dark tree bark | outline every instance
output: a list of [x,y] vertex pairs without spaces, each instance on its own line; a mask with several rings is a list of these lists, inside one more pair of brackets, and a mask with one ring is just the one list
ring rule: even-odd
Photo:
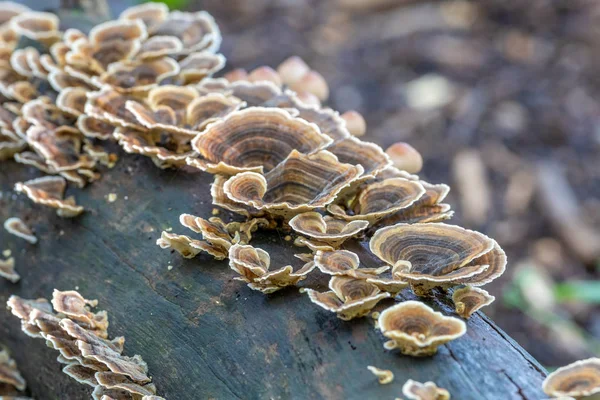
[[[18,285],[0,280],[0,301],[4,303],[12,293],[27,298],[50,297],[54,288],[64,290],[77,288],[85,297],[99,299],[99,309],[108,310],[111,336],[123,335],[126,339],[125,355],[141,354],[147,362],[160,394],[169,399],[367,399],[400,397],[402,384],[409,378],[421,381],[431,380],[450,391],[454,399],[539,399],[544,397],[540,387],[546,373],[538,363],[489,319],[478,313],[468,321],[468,331],[465,336],[441,348],[435,357],[420,359],[410,358],[383,350],[383,339],[369,318],[345,322],[312,304],[305,295],[292,288],[267,296],[249,289],[242,283],[235,281],[226,261],[216,261],[203,254],[189,261],[154,244],[162,230],[172,227],[174,232],[189,234],[178,222],[178,215],[185,212],[207,217],[211,215],[212,206],[209,191],[211,175],[158,170],[145,158],[123,155],[116,167],[104,173],[102,179],[84,190],[72,192],[88,212],[75,219],[60,219],[53,210],[32,204],[25,196],[12,193],[13,183],[39,176],[37,171],[11,162],[1,163],[0,219],[18,216],[35,229],[39,242],[35,246],[0,230],[0,250],[11,249],[22,278]],[[90,390],[61,373],[56,353],[38,339],[32,339],[21,332],[18,319],[0,307],[0,342],[10,349],[28,383],[29,394],[37,400],[87,398]],[[253,244],[271,252],[273,267],[290,264],[294,254],[305,251],[285,241],[281,232],[259,234]],[[366,368],[367,364],[392,370],[396,377],[392,384],[382,386]],[[376,266],[376,262],[359,242],[348,247],[357,252],[366,266]],[[453,312],[447,300],[429,303],[448,315]],[[118,194],[118,200],[110,204],[105,198],[110,193]],[[379,306],[390,306],[391,300]]]

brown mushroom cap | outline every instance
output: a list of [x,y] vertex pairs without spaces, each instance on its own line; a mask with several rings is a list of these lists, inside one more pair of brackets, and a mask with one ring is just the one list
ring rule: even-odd
[[192,13],[188,12],[173,11],[168,14],[167,18],[153,25],[149,30],[150,36],[174,36],[182,41],[184,48],[184,53],[190,53],[200,51],[215,52],[220,46],[222,40],[220,31],[214,19],[211,15],[204,11]]
[[429,356],[435,354],[438,346],[464,335],[466,331],[466,326],[464,322],[456,318],[443,316],[440,312],[436,312],[425,304],[415,301],[406,301],[388,308],[381,313],[378,320],[378,327],[386,338],[392,339],[385,343],[384,347],[389,350],[397,348],[404,354],[414,356]]
[[125,108],[127,101],[136,99],[123,95],[106,85],[99,91],[88,93],[88,100],[85,106],[85,114],[104,122],[114,125],[139,129],[139,124],[135,116]]
[[550,396],[568,396],[576,398],[582,398],[600,393],[600,358],[589,358],[589,359],[578,361],[563,367],[559,368],[553,372],[544,380],[542,388],[545,393]]
[[156,2],[150,2],[126,8],[119,16],[120,20],[134,20],[140,19],[148,29],[152,29],[152,28],[166,19],[169,14],[169,10],[167,4]]
[[160,238],[156,242],[157,245],[164,249],[171,248],[175,250],[185,258],[193,258],[202,251],[207,252],[218,260],[226,259],[227,255],[228,254],[204,241],[196,240],[184,235],[175,234],[163,231]]
[[128,60],[112,63],[108,68],[106,73],[97,78],[92,78],[95,83],[99,86],[107,84],[116,90],[123,93],[143,93],[159,85],[162,81],[179,73],[180,67],[176,61],[168,57],[162,57],[154,59],[141,61],[132,61]]
[[333,201],[337,194],[361,175],[363,167],[339,163],[334,155],[325,150],[309,155],[302,154],[293,149],[289,156],[264,176],[253,172],[244,172],[230,178],[224,185],[224,191],[232,201],[249,205],[259,210],[263,210],[271,214],[290,218],[300,213],[324,207]]
[[390,268],[386,266],[379,268],[359,268],[360,262],[358,255],[350,251],[346,250],[324,251],[320,250],[315,253],[314,260],[315,264],[320,271],[326,274],[337,276],[349,276],[355,278],[365,279],[369,277],[374,277],[384,272]]
[[52,44],[60,38],[60,34],[58,30],[59,24],[59,18],[54,14],[45,12],[41,12],[27,11],[29,12],[24,12],[14,17],[10,20],[11,27],[17,34],[22,35],[34,40],[40,41],[46,44]]
[[358,234],[369,226],[368,221],[360,220],[348,221],[329,216],[323,216],[319,213],[315,212],[309,212],[297,215],[289,221],[290,227],[295,231],[312,239],[329,244],[334,247],[338,247],[346,240]]
[[77,382],[88,385],[94,387],[98,386],[98,382],[95,377],[97,371],[91,368],[82,365],[75,362],[71,364],[67,364],[62,370],[65,374],[76,380]]
[[57,208],[57,215],[64,217],[73,217],[82,213],[84,208],[76,205],[73,196],[64,200],[64,192],[66,188],[66,180],[62,177],[56,177],[48,176],[27,181],[23,183],[19,182],[15,184],[15,191],[20,192],[24,192],[30,199],[36,203],[42,204],[50,207]]
[[15,263],[13,257],[10,257],[6,259],[0,259],[0,276],[14,283],[18,282],[20,280],[20,276],[15,270]]
[[341,115],[341,118],[345,120],[347,129],[353,136],[358,137],[364,136],[366,132],[367,127],[366,122],[363,116],[356,111],[352,110],[346,112]]
[[27,241],[32,244],[37,243],[37,237],[33,233],[29,227],[19,218],[15,217],[11,217],[4,221],[4,228],[10,233]]
[[14,17],[25,12],[32,11],[29,7],[15,2],[9,1],[0,1],[0,25],[1,25],[9,21]]
[[24,391],[26,387],[26,381],[22,376],[17,368],[16,362],[11,358],[6,350],[2,350],[0,353],[0,383],[8,384],[14,387],[20,391]]
[[414,181],[399,177],[386,179],[380,182],[367,183],[358,189],[358,194],[352,196],[351,192],[345,194],[336,200],[336,203],[328,207],[328,211],[338,218],[350,220],[366,220],[373,224],[385,217],[389,216],[413,206],[426,192],[424,188],[418,181]]
[[85,104],[87,100],[87,92],[84,88],[78,87],[69,87],[71,88],[66,88],[59,93],[55,103],[57,107],[64,112],[77,117],[83,114],[85,108]]
[[491,295],[485,290],[475,287],[466,286],[466,287],[455,290],[452,297],[455,307],[456,312],[462,317],[467,319],[475,312],[483,307],[492,303],[495,299],[495,297]]
[[353,136],[348,138],[337,141],[326,149],[336,155],[341,162],[357,165],[358,164],[362,165],[364,169],[363,179],[374,177],[381,171],[391,165],[391,160],[383,151],[380,146],[373,143],[365,142]]
[[195,138],[192,145],[205,159],[212,163],[217,164],[221,163],[241,171],[263,169],[268,172],[283,161],[293,150],[302,153],[313,153],[326,146],[332,141],[320,133],[318,127],[301,119],[292,117],[288,112],[279,109],[256,107],[251,107],[246,109],[231,113],[221,120],[212,124],[200,135]]
[[[271,82],[267,81],[254,82],[242,81],[237,81],[225,86],[226,90],[230,91],[232,95],[247,103],[249,107],[263,106],[267,102],[276,97],[282,94],[281,89]],[[268,105],[271,107],[277,107],[277,105]],[[281,108],[287,108],[287,106]]]
[[228,210],[247,217],[264,215],[264,211],[257,210],[251,206],[231,200],[224,191],[224,186],[229,178],[229,176],[218,174],[214,176],[214,180],[211,186],[212,203],[216,206],[221,207]]
[[437,387],[435,383],[430,381],[423,384],[409,379],[403,386],[402,390],[404,395],[410,400],[449,400],[450,396],[449,392],[445,389]]
[[131,397],[148,396],[156,393],[156,388],[154,384],[150,383],[143,385],[138,384],[127,377],[113,372],[108,372],[100,371],[95,373],[95,379],[97,380],[98,384],[108,389],[124,390],[134,396]]
[[75,291],[60,291],[55,289],[53,293],[53,297],[51,302],[55,311],[65,315],[73,320],[79,321],[89,328],[95,330],[106,331],[108,327],[108,321],[106,312],[102,312],[94,313],[89,310],[90,307],[95,307],[97,304],[97,300],[88,300]]
[[183,83],[188,84],[197,83],[219,71],[225,66],[226,60],[222,54],[213,54],[205,52],[201,52],[197,53],[193,53],[182,60],[179,63],[181,69],[179,75],[180,78]]
[[124,42],[135,40],[137,39],[142,40],[146,39],[148,35],[146,27],[142,21],[138,19],[132,20],[115,20],[102,23],[97,25],[91,29],[88,37],[90,42],[95,44],[119,41]]
[[172,56],[180,53],[183,49],[183,44],[178,38],[171,36],[154,36],[145,41],[141,46],[137,55],[136,58],[144,60],[166,56]]
[[379,229],[372,238],[370,244],[371,251],[381,259],[391,265],[406,265],[406,271],[398,272],[398,276],[410,282],[415,290],[421,285],[423,290],[416,290],[417,294],[423,294],[435,286],[447,287],[459,284],[468,284],[478,286],[488,283],[502,274],[506,264],[506,257],[495,241],[480,233],[456,226],[439,223],[429,224],[399,224]]
[[418,151],[408,144],[403,142],[399,142],[390,146],[386,151],[387,154],[393,162],[394,166],[409,173],[417,173],[423,168],[423,159],[421,155]]
[[378,302],[386,298],[390,297],[390,293],[381,293],[377,287],[361,279],[343,276],[333,276],[330,280],[329,285],[330,291],[322,293],[311,289],[305,290],[312,302],[329,311],[335,312],[340,319],[344,320],[348,320],[366,315]]

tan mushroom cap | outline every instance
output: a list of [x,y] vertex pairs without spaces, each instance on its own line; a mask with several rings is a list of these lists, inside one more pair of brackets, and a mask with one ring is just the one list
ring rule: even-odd
[[14,283],[18,282],[20,280],[20,276],[15,270],[15,262],[13,257],[10,257],[6,259],[0,259],[0,276]]
[[391,296],[389,293],[381,293],[377,287],[361,279],[343,276],[333,276],[330,280],[329,285],[330,291],[322,293],[311,289],[305,290],[312,302],[329,311],[335,312],[340,319],[345,320],[349,320],[367,315],[372,308],[380,301]]
[[132,97],[123,95],[107,85],[99,91],[88,93],[88,100],[85,106],[85,114],[89,116],[110,124],[114,125],[139,129],[139,124],[135,116],[125,108],[126,104],[128,100],[136,100]]
[[423,384],[409,379],[403,386],[402,391],[404,395],[410,400],[449,400],[451,396],[449,392],[445,389],[437,387],[435,383],[430,381]]
[[9,1],[0,1],[0,25],[1,25],[9,21],[14,17],[25,12],[32,11],[29,7],[15,2]]
[[95,379],[97,380],[98,384],[108,389],[114,389],[123,390],[135,396],[131,397],[150,396],[156,393],[156,388],[154,384],[150,383],[143,385],[138,384],[125,376],[111,372],[106,372],[100,371],[95,373]]
[[14,17],[10,20],[11,27],[17,34],[25,36],[31,39],[39,41],[45,44],[49,45],[55,42],[60,38],[60,34],[58,30],[59,24],[59,18],[54,14],[45,12],[41,12],[27,11],[29,12],[24,12]]
[[456,312],[462,317],[468,319],[473,313],[490,304],[495,300],[495,297],[491,295],[485,290],[475,287],[466,286],[466,287],[455,290],[452,297],[455,307]]
[[302,154],[293,149],[289,156],[264,176],[253,172],[241,173],[230,178],[224,185],[224,191],[231,200],[240,203],[249,205],[259,210],[263,210],[271,214],[290,218],[298,214],[327,206],[341,190],[349,185],[362,174],[362,167],[339,163],[336,156],[327,151],[322,151],[309,155]]
[[214,180],[211,186],[211,193],[213,205],[223,208],[246,217],[259,216],[263,216],[265,211],[257,210],[251,206],[231,200],[224,191],[224,186],[229,178],[229,176],[218,174],[214,176]]
[[204,52],[200,52],[191,54],[179,62],[181,70],[180,69],[179,77],[184,84],[190,84],[197,83],[219,71],[225,66],[226,60],[222,54],[215,54]]
[[2,350],[0,353],[0,383],[8,384],[14,387],[20,391],[24,391],[26,387],[26,381],[22,376],[17,368],[16,362],[11,358],[6,350]]
[[291,265],[285,266],[278,269],[270,271],[270,257],[268,253],[262,249],[247,245],[234,244],[229,250],[230,268],[238,273],[241,276],[233,278],[247,283],[249,288],[260,291],[266,294],[270,294],[287,286],[294,285],[305,278],[315,267],[313,262],[309,262],[299,269],[295,271]]
[[31,124],[41,126],[50,129],[61,127],[67,127],[74,131],[72,128],[75,118],[65,113],[52,103],[46,98],[40,98],[28,102],[22,106],[22,117]]
[[356,111],[352,110],[346,112],[341,115],[341,117],[346,123],[346,128],[353,136],[358,137],[364,136],[366,132],[367,127],[366,122],[363,116]]
[[87,100],[87,92],[84,88],[78,87],[69,87],[71,88],[66,88],[59,93],[55,103],[57,107],[64,112],[77,117],[83,114],[85,108],[85,104]]
[[71,364],[67,364],[62,370],[65,374],[76,380],[77,382],[88,385],[94,387],[98,386],[98,382],[95,377],[96,370],[82,365],[75,362]]
[[548,376],[543,383],[542,388],[545,393],[550,396],[568,396],[576,398],[584,398],[600,393],[600,358],[590,358],[585,360],[581,360],[557,369]]
[[394,374],[389,370],[385,370],[372,366],[368,366],[367,369],[375,375],[378,379],[380,384],[387,384],[391,383],[394,379]]
[[107,71],[113,63],[116,63],[131,59],[140,52],[142,46],[139,40],[113,40],[97,42],[90,42],[84,39],[80,39],[73,44],[71,49],[65,56],[65,60],[69,67],[74,69],[68,71],[78,71],[80,76],[85,79],[89,79],[93,76],[99,75]]
[[108,123],[96,118],[85,115],[81,115],[77,121],[77,127],[81,133],[85,136],[89,138],[93,138],[101,140],[105,140],[109,139],[113,137],[113,133],[115,129],[114,125]]
[[310,71],[310,68],[303,59],[298,56],[291,56],[282,62],[277,68],[277,72],[283,81],[286,85],[290,85],[296,83]]
[[48,77],[48,81],[54,90],[58,92],[64,89],[70,87],[81,87],[90,91],[97,90],[97,87],[88,80],[84,79],[80,76],[76,76],[61,70],[56,69],[50,72]]
[[382,170],[390,166],[392,162],[388,156],[383,151],[380,146],[373,143],[365,142],[353,136],[336,142],[326,149],[337,156],[341,163],[359,164],[363,166],[364,170],[363,179],[374,177]]
[[294,241],[294,245],[298,247],[308,247],[312,252],[323,251],[335,251],[334,247],[326,243],[307,239],[307,238],[298,235]]
[[378,327],[386,338],[392,339],[383,345],[388,350],[398,348],[401,353],[412,356],[430,356],[436,353],[438,346],[458,338],[466,333],[466,325],[463,321],[456,318],[443,316],[440,312],[436,312],[425,304],[415,301],[406,301],[388,308],[381,313],[378,320]]
[[200,135],[195,138],[192,144],[195,150],[211,163],[233,167],[240,171],[257,170],[269,171],[279,164],[294,150],[300,153],[311,154],[327,146],[332,141],[326,136],[321,134],[318,127],[301,119],[292,117],[288,112],[279,109],[256,107],[251,107],[246,109],[231,113],[219,121],[212,124]]
[[136,58],[144,60],[166,56],[172,56],[180,53],[183,49],[183,44],[178,38],[171,36],[155,36],[150,38],[143,43],[136,56]]
[[[295,109],[298,111],[298,117],[315,124],[319,127],[322,133],[330,137],[335,142],[345,139],[351,136],[346,127],[346,123],[344,119],[340,117],[339,113],[329,108],[324,108],[314,105],[309,105],[304,102],[293,92],[288,90],[284,93],[264,100],[261,106],[268,107],[273,107]],[[239,97],[234,91],[234,96]],[[244,99],[250,104],[250,102]]]
[[326,274],[337,276],[347,276],[360,279],[364,279],[376,276],[384,272],[390,268],[387,266],[376,268],[360,268],[360,260],[357,254],[347,250],[324,251],[320,250],[315,253],[314,260],[315,264],[320,271]]
[[27,57],[30,53],[37,53],[37,50],[32,47],[28,47],[24,49],[18,49],[13,51],[10,57],[10,65],[19,75],[30,78],[34,76],[33,71],[30,66],[28,62]]
[[506,265],[506,256],[494,240],[480,233],[456,226],[439,223],[429,224],[399,224],[379,229],[371,238],[370,247],[372,252],[382,260],[391,265],[403,265],[406,269],[397,275],[410,282],[418,295],[426,294],[433,286],[447,287],[459,284],[469,284],[473,286],[480,286],[493,280],[503,273]]
[[123,93],[143,93],[157,86],[165,79],[177,75],[180,71],[180,66],[176,61],[168,57],[162,57],[154,59],[142,61],[134,61],[126,60],[111,64],[108,68],[106,73],[97,78],[92,78],[98,86],[108,84],[116,90]]
[[0,129],[0,161],[12,158],[14,156],[26,147],[27,144],[26,141],[19,137],[15,134],[10,131],[6,129]]
[[406,266],[402,265],[395,265],[392,269],[388,276],[375,276],[366,278],[367,282],[373,284],[383,291],[388,292],[394,296],[400,292],[400,291],[409,286],[409,283],[402,277],[401,273],[406,271]]
[[196,12],[192,13],[188,12],[173,11],[168,14],[167,18],[156,24],[149,29],[150,36],[174,36],[182,41],[184,48],[183,52],[188,54],[193,52],[202,51],[213,52],[217,51],[221,44],[222,39],[220,31],[213,17],[208,13],[204,11]]
[[75,291],[60,291],[55,289],[53,293],[53,297],[51,302],[55,311],[65,315],[71,319],[78,321],[88,328],[97,331],[106,331],[108,327],[108,321],[106,312],[92,313],[89,308],[97,305],[97,300],[88,300]]
[[290,227],[299,234],[307,236],[317,241],[326,243],[334,247],[338,247],[346,240],[358,234],[369,226],[368,221],[360,220],[348,221],[330,216],[324,216],[317,212],[307,212],[296,216],[289,221]]
[[164,249],[172,248],[185,258],[193,258],[199,254],[202,251],[206,252],[214,257],[218,260],[221,260],[227,258],[227,253],[217,248],[202,240],[196,240],[184,235],[175,234],[163,231],[160,238],[156,242],[157,245]]
[[[254,82],[242,81],[237,81],[230,84],[226,85],[225,89],[231,92],[232,95],[247,103],[251,107],[261,106],[266,102],[282,94],[282,92],[280,88],[271,82],[267,81]],[[286,106],[281,108],[287,108],[287,104]],[[272,107],[277,105],[271,105]]]
[[347,193],[336,201],[336,203],[328,207],[328,211],[338,218],[350,220],[366,220],[373,224],[382,219],[414,205],[426,192],[425,188],[417,181],[414,181],[403,178],[389,178],[380,182],[368,183],[358,189],[358,194],[352,197],[352,193]]
[[95,44],[119,41],[125,42],[135,40],[137,39],[142,40],[146,39],[148,35],[146,27],[142,21],[138,19],[133,20],[118,20],[108,21],[97,25],[91,29],[88,37],[90,42]]
[[15,217],[11,217],[4,221],[4,228],[10,233],[27,241],[32,244],[37,243],[37,238],[28,226],[19,218]]
[[57,209],[57,214],[62,217],[73,217],[81,214],[85,209],[81,206],[77,206],[73,197],[64,198],[64,192],[66,188],[66,180],[62,177],[57,177],[47,176],[23,182],[19,182],[15,184],[15,191],[20,192],[24,192],[33,202],[52,207]]
[[81,134],[68,126],[62,126],[52,130],[43,126],[32,126],[27,131],[28,142],[32,148],[46,160],[47,164],[59,172],[86,169],[90,169],[95,166],[96,161],[86,154],[82,154],[82,149],[83,139]]
[[169,10],[167,4],[156,2],[148,2],[140,5],[132,6],[124,10],[119,16],[119,20],[135,20],[140,19],[150,30],[159,23],[165,20],[169,14]]

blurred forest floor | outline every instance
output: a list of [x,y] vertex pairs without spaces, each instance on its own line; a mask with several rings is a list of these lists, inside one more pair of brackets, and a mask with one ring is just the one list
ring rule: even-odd
[[329,0],[227,0],[188,1],[181,5],[190,10],[206,10],[214,15],[224,34],[223,52],[228,60],[228,69],[276,65],[291,55],[299,55],[325,76],[332,90],[329,105],[341,112],[354,109],[365,115],[368,125],[367,139],[385,147],[397,141],[407,141],[422,153],[425,163],[421,176],[430,182],[451,184],[449,200],[457,214],[450,222],[477,229],[497,239],[509,255],[509,268],[505,276],[487,289],[498,298],[485,312],[548,368],[600,353],[600,43],[600,3],[593,0],[507,0],[457,1]]

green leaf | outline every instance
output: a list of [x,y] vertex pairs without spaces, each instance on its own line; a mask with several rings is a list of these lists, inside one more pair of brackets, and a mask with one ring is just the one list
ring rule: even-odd
[[571,281],[569,282],[559,283],[554,286],[554,291],[557,302],[566,302],[573,301],[594,304],[600,304],[600,281]]
[[[179,10],[184,8],[189,4],[189,0],[161,0],[157,2],[160,2],[166,4],[169,8],[171,10]],[[143,3],[149,1],[139,1]]]

